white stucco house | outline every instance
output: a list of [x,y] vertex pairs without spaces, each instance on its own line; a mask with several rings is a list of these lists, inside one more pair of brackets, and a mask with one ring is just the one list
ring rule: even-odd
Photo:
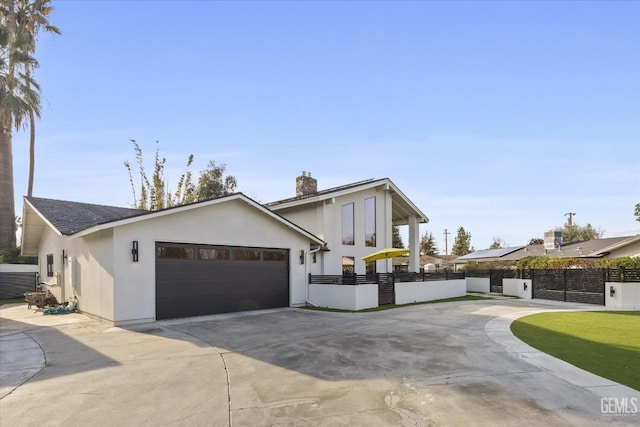
[[31,197],[24,198],[22,254],[39,256],[40,281],[61,301],[76,297],[81,311],[117,325],[210,314],[258,309],[305,305],[307,298],[307,274],[341,274],[345,272],[386,271],[391,261],[365,264],[360,258],[381,248],[391,246],[392,225],[409,225],[410,270],[419,271],[418,256],[419,224],[429,220],[389,179],[369,180],[317,192],[317,181],[305,173],[296,180],[297,197],[263,205],[240,193],[233,194],[207,201],[151,212],[133,209]]
[[324,267],[320,274],[364,273],[392,271],[392,259],[365,264],[361,258],[379,249],[392,246],[392,226],[408,226],[409,271],[416,272],[420,270],[419,245],[419,224],[428,222],[427,216],[418,209],[400,190],[390,179],[368,180],[325,190],[317,191],[317,180],[304,172],[296,181],[296,197],[265,204],[265,206],[314,234],[328,243],[331,252],[324,254]]

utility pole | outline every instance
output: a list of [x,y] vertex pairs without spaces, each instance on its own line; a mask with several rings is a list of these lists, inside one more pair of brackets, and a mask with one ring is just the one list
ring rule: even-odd
[[568,216],[568,220],[567,224],[568,226],[572,226],[572,218],[577,214],[573,212],[569,212],[564,214],[566,216]]
[[444,230],[445,242],[445,255],[448,255],[448,235],[452,233],[448,232],[448,229],[446,229]]

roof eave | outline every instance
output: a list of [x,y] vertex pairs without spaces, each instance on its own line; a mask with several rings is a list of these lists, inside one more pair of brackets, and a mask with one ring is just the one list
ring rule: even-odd
[[97,232],[154,218],[157,218],[172,214],[213,205],[233,200],[240,200],[258,209],[269,216],[287,226],[304,235],[316,243],[323,245],[327,244],[323,240],[286,219],[241,193],[234,193],[234,194],[198,203],[175,207],[159,211],[155,211],[140,215],[96,225],[80,231],[70,236],[71,239],[80,238]]
[[421,223],[428,223],[429,219],[424,213],[420,211],[414,203],[388,178],[385,178],[363,183],[362,185],[346,188],[342,188],[335,191],[315,195],[307,196],[281,203],[275,202],[265,204],[271,210],[276,211],[289,208],[313,203],[317,203],[347,194],[361,191],[382,186],[386,186],[385,190],[391,190],[401,198],[416,215]]
[[633,236],[627,239],[620,241],[608,246],[598,250],[594,251],[594,253],[590,254],[596,256],[600,257],[608,255],[611,252],[626,246],[635,242],[640,241],[640,235],[636,235],[638,236]]
[[24,196],[23,201],[23,209],[22,216],[23,220],[22,229],[22,234],[21,255],[26,256],[37,256],[37,246],[31,247],[28,243],[30,234],[36,232],[31,230],[36,226],[31,224],[30,213],[31,211],[35,215],[58,236],[63,236],[63,233],[59,230],[37,209]]

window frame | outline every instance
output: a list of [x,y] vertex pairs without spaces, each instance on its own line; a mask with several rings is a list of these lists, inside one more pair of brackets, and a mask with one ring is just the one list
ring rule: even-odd
[[[233,248],[233,261],[250,262],[255,262],[262,261],[261,253],[261,249],[241,248]],[[244,255],[248,255],[246,257],[242,257]],[[238,255],[242,255],[239,258]]]
[[47,277],[54,277],[54,255],[52,254],[47,254],[46,257],[46,273]]
[[[366,247],[377,247],[377,235],[376,212],[376,196],[371,196],[373,197],[366,198],[364,202],[364,238]],[[369,228],[372,228],[371,239],[369,236]]]
[[[355,204],[352,202],[342,206],[341,213],[342,216],[341,220],[342,226],[342,245],[353,246],[355,245]],[[346,234],[349,230],[345,229],[350,227],[350,236]],[[350,214],[350,218],[346,217]]]
[[[195,258],[196,252],[192,246],[181,246],[165,245],[161,244],[156,247],[156,258],[160,259],[185,260],[194,260]],[[170,256],[172,251],[175,254],[179,252],[180,249],[187,255],[190,251],[190,256]],[[164,249],[169,250],[167,253],[163,252]]]
[[[282,262],[287,261],[287,254],[285,250],[281,249],[262,249],[262,261],[269,262]],[[278,255],[274,257],[269,254]]]
[[[229,248],[197,247],[197,260],[202,261],[229,261],[231,258],[231,252]],[[214,254],[212,257],[204,257],[200,254],[207,252]]]
[[342,256],[342,275],[345,276],[355,275],[355,257],[351,256]]

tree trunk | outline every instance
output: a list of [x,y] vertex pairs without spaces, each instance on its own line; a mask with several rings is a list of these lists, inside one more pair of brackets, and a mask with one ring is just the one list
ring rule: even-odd
[[12,137],[10,125],[6,124],[6,117],[1,125],[0,134],[0,249],[12,248],[16,246],[16,234],[14,191],[13,174],[12,143]]
[[30,198],[32,196],[34,183],[35,159],[35,120],[34,113],[32,110],[29,112],[30,126],[30,149],[29,153],[30,155],[29,159],[30,161],[29,165],[28,188],[27,194]]

